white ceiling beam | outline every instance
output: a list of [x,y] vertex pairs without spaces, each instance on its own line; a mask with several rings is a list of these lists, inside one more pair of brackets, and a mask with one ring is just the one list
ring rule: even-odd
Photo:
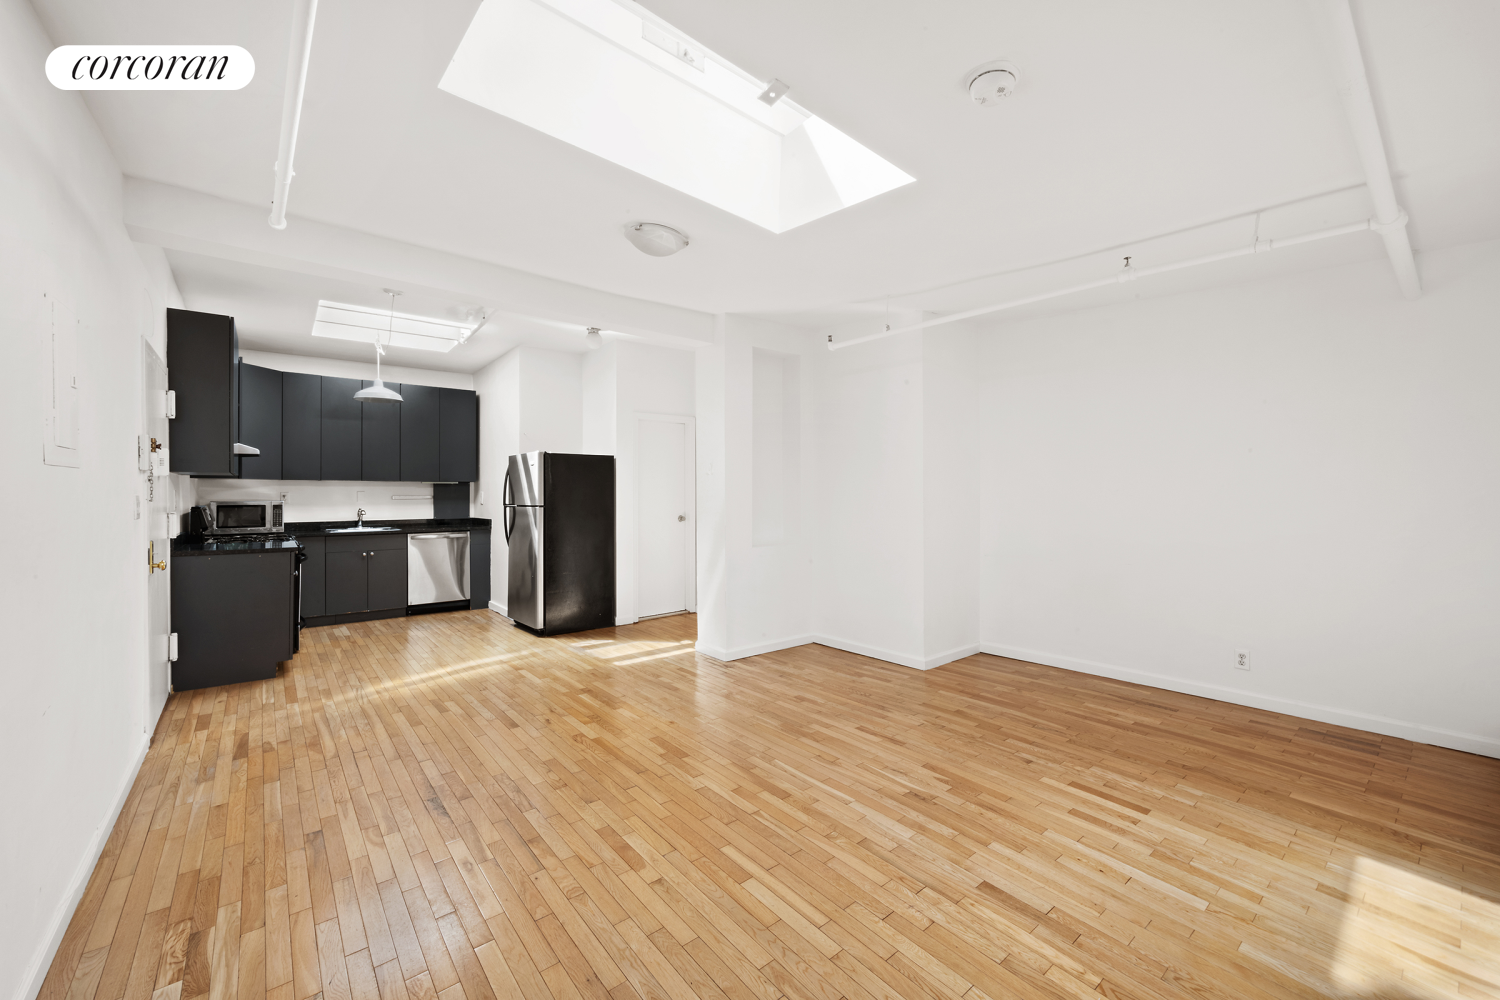
[[587,327],[596,326],[668,345],[685,347],[713,343],[714,317],[709,313],[623,296],[474,259],[302,218],[296,225],[277,232],[266,225],[263,209],[170,185],[127,177],[124,186],[124,220],[131,239],[143,244],[298,273],[368,284],[375,288],[397,286],[408,292],[482,302],[514,317]]
[[1382,237],[1402,292],[1409,300],[1421,296],[1421,286],[1407,231],[1408,216],[1396,200],[1390,168],[1370,89],[1365,65],[1349,0],[1323,0],[1328,15],[1340,77],[1338,88],[1362,163],[1377,225],[1372,226]]

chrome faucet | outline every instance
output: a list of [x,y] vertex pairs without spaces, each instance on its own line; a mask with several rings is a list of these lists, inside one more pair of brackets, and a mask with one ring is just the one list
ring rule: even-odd
[[363,519],[366,513],[363,508],[357,508],[357,527],[363,528]]

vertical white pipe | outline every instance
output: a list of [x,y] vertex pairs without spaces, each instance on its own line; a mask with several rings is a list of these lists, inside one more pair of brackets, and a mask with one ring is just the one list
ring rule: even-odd
[[1325,0],[1342,78],[1340,92],[1362,162],[1375,213],[1375,224],[1371,227],[1381,234],[1402,292],[1408,298],[1420,297],[1421,288],[1412,250],[1406,230],[1407,216],[1397,203],[1390,170],[1369,86],[1368,79],[1349,0]]
[[285,87],[281,128],[271,211],[268,222],[272,228],[280,230],[286,227],[286,206],[290,185],[294,172],[292,167],[301,114],[318,0],[295,0]]

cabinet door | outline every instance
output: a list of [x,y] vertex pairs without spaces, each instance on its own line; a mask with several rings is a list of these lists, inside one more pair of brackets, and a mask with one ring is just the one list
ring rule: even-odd
[[439,391],[440,415],[440,456],[439,480],[447,482],[472,482],[478,479],[478,402],[476,392],[442,387]]
[[470,609],[483,609],[489,606],[491,590],[490,565],[491,557],[491,532],[487,530],[470,530]]
[[[362,447],[361,480],[383,482],[399,481],[400,477],[401,412],[404,404],[399,402],[379,401],[363,401],[362,406]],[[386,384],[395,391],[402,394],[403,387],[398,384]],[[362,388],[372,386],[374,381],[366,380],[360,383]]]
[[362,449],[361,444],[362,403],[353,397],[362,387],[362,380],[323,376],[321,382],[321,480],[361,480]]
[[238,433],[237,339],[233,317],[174,309],[167,309],[167,346],[168,386],[176,395],[176,417],[169,422],[171,472],[203,476],[234,477],[240,469],[232,448]]
[[407,607],[407,552],[403,535],[401,548],[373,549],[366,558],[368,566],[368,583],[369,605],[371,610],[386,610]]
[[403,385],[402,389],[400,449],[400,479],[404,481],[431,482],[439,480],[439,450],[440,440],[439,417],[439,389],[431,386]]
[[305,618],[325,615],[325,538],[317,536],[298,539],[303,543],[307,557],[301,568],[301,615]]
[[281,373],[282,385],[281,395],[282,405],[281,427],[282,439],[282,478],[290,480],[316,480],[321,478],[320,456],[321,452],[321,378],[316,375],[296,373]]
[[263,480],[282,480],[282,372],[242,363],[238,366],[240,383],[239,404],[240,442],[260,450],[259,456],[244,456],[241,460],[240,478]]
[[324,613],[330,615],[365,611],[370,610],[367,585],[367,568],[369,557],[366,550],[359,549],[352,551],[327,551],[325,556]]

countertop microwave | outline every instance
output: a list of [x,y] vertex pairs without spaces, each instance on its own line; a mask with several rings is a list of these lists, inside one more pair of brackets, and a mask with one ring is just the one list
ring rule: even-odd
[[284,531],[284,505],[281,501],[261,500],[221,500],[208,502],[209,520],[206,533],[218,535],[278,533]]

